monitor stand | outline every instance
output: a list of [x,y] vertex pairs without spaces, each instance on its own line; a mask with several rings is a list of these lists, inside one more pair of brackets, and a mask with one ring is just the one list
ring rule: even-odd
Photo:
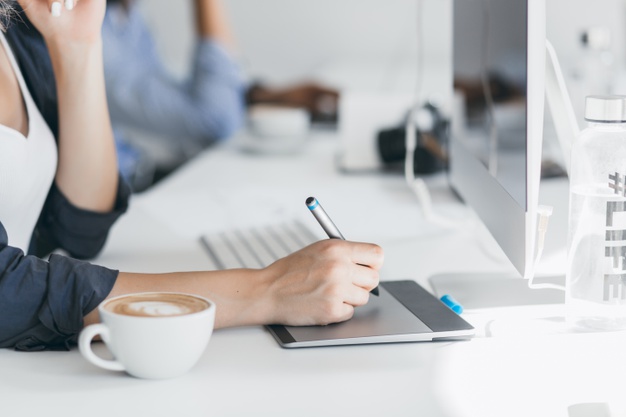
[[[531,289],[528,285],[528,280],[524,279],[516,272],[475,272],[467,273],[451,272],[433,275],[429,279],[429,284],[435,295],[439,297],[448,294],[458,301],[466,309],[474,309],[496,307],[549,304],[559,304],[564,303],[565,295],[564,291],[556,289]],[[553,178],[540,181],[539,203],[554,207],[554,213],[550,218],[546,233],[542,259],[546,264],[539,263],[543,268],[533,280],[534,284],[548,283],[564,286],[565,282],[564,270],[557,266],[566,262],[565,249],[567,242],[569,199],[569,181],[565,178]]]
[[[528,305],[559,304],[564,303],[565,295],[563,291],[555,289],[532,289],[528,287],[528,281],[517,276],[500,273],[443,273],[434,275],[429,278],[429,283],[434,293],[438,297],[445,295],[450,295],[465,309],[475,309],[514,306]],[[534,279],[534,283],[548,283],[560,285],[564,285],[565,280],[564,276],[548,276]]]
[[[564,303],[565,292],[555,289],[530,289],[526,279],[516,276],[499,273],[443,273],[430,277],[429,282],[434,293],[439,297],[449,294],[466,309],[529,305],[554,304]],[[580,131],[556,53],[550,42],[546,42],[545,94],[553,120],[568,174],[571,146]],[[563,203],[568,202],[568,190],[563,183],[541,183],[540,190],[542,203],[558,208],[550,221],[546,239],[546,250],[555,250],[565,247],[565,241],[561,238],[567,235],[567,219],[568,207],[563,207]],[[548,283],[565,286],[565,275],[556,276],[536,277],[534,283]]]

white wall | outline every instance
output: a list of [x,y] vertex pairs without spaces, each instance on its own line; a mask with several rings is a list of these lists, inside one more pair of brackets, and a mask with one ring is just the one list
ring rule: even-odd
[[581,50],[579,42],[580,35],[585,29],[595,26],[603,26],[609,28],[613,35],[613,51],[623,63],[625,58],[626,42],[626,32],[624,27],[626,12],[626,2],[622,0],[546,0],[547,22],[547,37],[555,45],[561,61],[568,67],[573,67],[581,56]]
[[[241,41],[242,49],[250,64],[250,70],[265,77],[294,78],[313,73],[338,61],[351,62],[384,62],[391,66],[415,62],[416,56],[415,36],[418,17],[416,0],[230,0],[228,4],[238,37]],[[423,21],[431,28],[436,28],[445,21],[432,15]],[[428,55],[441,55],[440,41],[428,45]],[[425,14],[436,6],[447,2],[440,0],[426,0]]]
[[[329,68],[342,64],[348,64],[377,73],[377,83],[381,77],[392,79],[398,75],[396,68],[409,69],[414,73],[417,57],[416,44],[418,12],[415,0],[224,0],[240,49],[240,58],[248,75],[268,81],[280,83],[309,78],[328,73]],[[191,1],[143,0],[142,6],[150,24],[158,28],[159,43],[172,68],[179,72],[184,70],[190,51],[192,23],[190,16]],[[449,20],[451,0],[424,0],[423,11],[425,58],[428,62],[449,60]],[[406,88],[413,89],[414,81]]]
[[[224,0],[240,48],[242,63],[250,76],[278,83],[282,83],[321,76],[334,81],[351,83],[361,88],[388,89],[414,89],[416,68],[417,0]],[[594,91],[586,91],[580,80],[583,52],[579,41],[581,32],[589,26],[606,26],[611,30],[613,37],[612,52],[616,60],[615,70],[620,71],[626,61],[626,33],[624,22],[626,14],[626,0],[546,0],[548,37],[555,46],[567,77],[577,112],[581,117],[583,96]],[[170,66],[177,72],[184,73],[191,49],[193,28],[190,0],[141,0],[148,22],[158,29],[159,45]],[[423,83],[428,96],[443,88],[440,84],[441,76],[433,83],[427,68],[449,66],[451,0],[424,0],[423,31],[424,56],[427,76]],[[346,75],[356,67],[362,75],[354,73],[352,79],[346,80]]]
[[[584,99],[586,95],[611,93],[626,94],[624,87],[626,76],[623,71],[626,63],[626,0],[546,0],[546,4],[548,20],[547,25],[547,37],[554,45],[568,84],[568,89],[577,115],[582,127],[584,122]],[[611,47],[608,53],[614,60],[613,64],[605,70],[594,64],[595,57],[589,55],[582,46],[580,40],[581,34],[590,27],[605,27],[611,32]],[[593,76],[589,76],[588,71],[593,72]],[[609,90],[603,91],[606,84]]]

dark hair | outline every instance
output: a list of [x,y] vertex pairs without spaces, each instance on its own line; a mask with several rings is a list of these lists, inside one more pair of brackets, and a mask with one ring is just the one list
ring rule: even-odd
[[[23,10],[17,2],[9,1],[12,3],[10,23],[5,29],[5,37],[15,57],[27,86],[36,104],[54,135],[58,138],[58,104],[51,60],[43,37],[28,19]],[[7,0],[0,0],[0,4],[7,3]]]
[[0,0],[0,30],[5,30],[9,21],[11,15],[12,15],[14,7],[13,6],[14,1],[6,0]]

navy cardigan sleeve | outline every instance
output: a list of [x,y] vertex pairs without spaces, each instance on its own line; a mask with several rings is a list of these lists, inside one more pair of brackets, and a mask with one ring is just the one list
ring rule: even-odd
[[130,188],[120,176],[118,186],[116,201],[112,211],[104,213],[90,211],[81,209],[73,205],[54,184],[48,195],[34,232],[28,254],[43,256],[58,248],[66,251],[73,257],[80,259],[88,259],[97,255],[104,245],[110,228],[120,215],[126,211],[130,194]]
[[76,337],[83,325],[83,317],[92,310],[108,295],[116,280],[118,272],[63,256],[53,255],[47,261],[32,255],[25,256],[22,251],[7,244],[7,233],[0,222],[0,347],[12,347],[21,350],[66,349],[76,341]]

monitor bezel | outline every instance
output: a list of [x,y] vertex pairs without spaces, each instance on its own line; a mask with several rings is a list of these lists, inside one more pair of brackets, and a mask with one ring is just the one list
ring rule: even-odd
[[527,8],[526,32],[527,36],[526,129],[526,174],[525,207],[520,206],[515,200],[488,170],[486,166],[468,149],[461,138],[451,135],[450,150],[449,178],[451,186],[466,203],[470,205],[502,249],[521,276],[526,278],[533,271],[542,155],[546,49],[546,19],[545,4],[543,0],[526,0]]

